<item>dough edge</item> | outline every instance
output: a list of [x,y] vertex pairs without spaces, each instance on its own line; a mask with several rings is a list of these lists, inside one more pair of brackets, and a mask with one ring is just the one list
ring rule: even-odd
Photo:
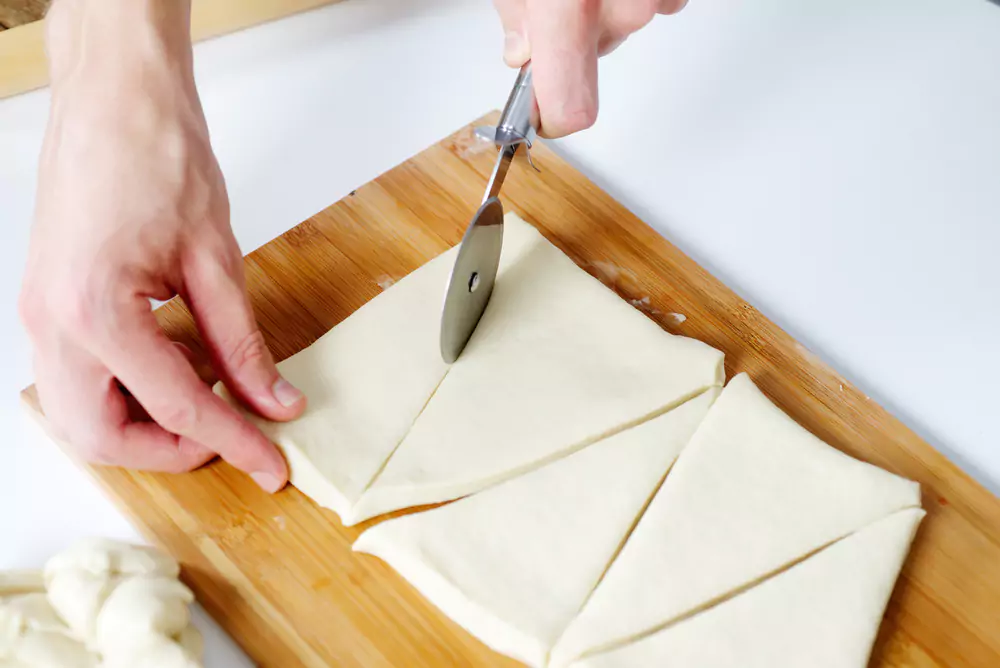
[[463,628],[478,640],[497,652],[536,668],[541,668],[547,664],[548,646],[532,636],[520,631],[464,595],[450,582],[439,573],[407,554],[395,551],[390,542],[381,540],[381,533],[376,526],[363,533],[351,547],[354,552],[369,554],[382,560],[445,616]]

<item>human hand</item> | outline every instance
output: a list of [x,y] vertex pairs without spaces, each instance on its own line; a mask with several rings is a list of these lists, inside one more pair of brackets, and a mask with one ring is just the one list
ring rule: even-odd
[[[52,105],[40,162],[35,221],[20,302],[20,313],[34,345],[37,388],[46,417],[57,434],[89,462],[174,473],[198,467],[217,454],[252,476],[264,490],[277,491],[287,482],[287,467],[276,447],[200,380],[185,352],[161,333],[148,300],[182,296],[195,318],[217,373],[238,398],[269,420],[288,420],[303,412],[303,396],[280,377],[255,321],[245,290],[242,257],[229,223],[229,204],[224,181],[210,145],[207,127],[194,84],[186,12],[176,15],[184,3],[173,0],[120,0],[112,4],[58,0],[49,14]],[[131,420],[121,383],[155,422]],[[126,32],[112,36],[106,33],[123,27]]]
[[512,67],[519,67],[531,59],[534,90],[540,114],[540,135],[551,137],[560,137],[588,128],[596,121],[598,110],[597,59],[615,49],[630,35],[648,24],[656,14],[672,14],[681,10],[688,0],[493,0],[505,30],[505,61]]

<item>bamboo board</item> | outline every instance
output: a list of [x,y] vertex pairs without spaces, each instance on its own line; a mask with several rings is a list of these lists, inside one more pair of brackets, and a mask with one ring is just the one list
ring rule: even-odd
[[51,0],[0,0],[0,30],[11,28],[43,19]]
[[[532,153],[542,173],[535,174],[519,156],[504,187],[505,206],[523,216],[572,258],[669,331],[700,339],[726,352],[727,377],[745,370],[771,399],[814,434],[851,455],[921,483],[927,515],[888,609],[871,663],[883,667],[1000,666],[1000,501],[766,318],[544,146]],[[272,498],[229,466],[217,462],[190,475],[166,476],[90,467],[86,469],[148,538],[184,562],[184,577],[205,607],[261,666],[502,666],[514,664],[490,651],[441,614],[379,560],[350,552],[351,543],[369,523],[347,529],[292,488]],[[458,242],[483,189],[494,157],[472,138],[471,125],[393,169],[246,257],[250,293],[266,340],[280,360],[304,348],[396,279]],[[167,333],[202,353],[194,328],[182,304],[170,303],[158,312]],[[40,416],[34,389],[25,390],[25,403]]]
[[[225,34],[335,2],[340,0],[193,0],[191,22],[192,40],[198,41]],[[38,20],[0,31],[0,99],[43,87],[48,84],[48,68],[44,42],[44,21]]]

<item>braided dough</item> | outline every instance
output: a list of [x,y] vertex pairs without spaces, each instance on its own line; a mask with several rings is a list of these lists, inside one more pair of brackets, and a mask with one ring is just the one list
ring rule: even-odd
[[179,564],[153,548],[100,539],[87,539],[50,559],[41,575],[25,573],[0,578],[0,668],[201,668],[202,637],[191,624],[189,606],[194,600],[192,592],[178,580]]

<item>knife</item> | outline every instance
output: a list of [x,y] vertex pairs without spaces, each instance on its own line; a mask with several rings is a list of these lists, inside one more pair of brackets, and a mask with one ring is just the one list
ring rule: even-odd
[[496,128],[477,128],[476,135],[492,140],[498,148],[498,155],[481,204],[463,236],[455,263],[449,278],[441,319],[440,347],[443,360],[450,365],[459,358],[488,304],[492,294],[501,255],[503,235],[503,208],[498,196],[511,163],[519,147],[523,144],[528,152],[537,132],[539,118],[532,87],[531,65],[529,61],[520,70]]

